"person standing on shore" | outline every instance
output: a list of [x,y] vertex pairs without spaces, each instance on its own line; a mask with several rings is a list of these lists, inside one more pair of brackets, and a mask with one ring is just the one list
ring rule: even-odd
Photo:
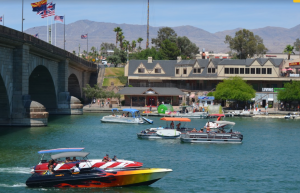
[[267,103],[265,107],[266,114],[267,116],[267,110],[268,106]]

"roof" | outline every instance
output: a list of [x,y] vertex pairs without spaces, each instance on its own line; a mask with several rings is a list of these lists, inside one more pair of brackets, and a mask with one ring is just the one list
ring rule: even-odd
[[124,111],[129,112],[133,114],[136,112],[139,112],[139,110],[135,109],[121,109]]
[[54,153],[69,152],[78,152],[83,150],[85,148],[60,148],[56,149],[44,150],[38,151],[39,154],[50,153]]
[[159,120],[170,121],[175,121],[186,122],[190,122],[192,121],[188,118],[183,118],[169,117],[164,117]]
[[[186,95],[180,89],[173,87],[169,88],[171,87],[125,87],[117,93],[124,95],[146,95],[144,96],[153,95],[158,95],[171,96]],[[148,91],[152,91],[155,93],[153,94],[145,93]]]
[[54,159],[62,158],[71,157],[85,157],[90,154],[88,153],[90,152],[64,152],[66,153],[61,153],[53,155],[51,155],[51,158]]

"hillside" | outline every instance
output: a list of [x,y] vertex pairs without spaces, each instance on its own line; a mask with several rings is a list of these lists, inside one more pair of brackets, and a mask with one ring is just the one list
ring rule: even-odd
[[[144,39],[141,45],[144,49],[146,42],[146,25],[119,24],[102,22],[96,22],[88,20],[82,20],[66,25],[66,48],[69,52],[75,50],[77,54],[80,45],[81,52],[87,49],[87,40],[81,40],[80,38],[82,34],[88,33],[89,38],[88,42],[89,50],[92,46],[100,48],[101,42],[115,43],[116,34],[112,31],[116,27],[121,27],[123,31],[126,40],[132,41],[140,37]],[[228,51],[227,45],[224,44],[224,40],[226,35],[234,36],[235,32],[241,29],[240,28],[212,33],[196,27],[190,26],[179,26],[173,28],[179,36],[186,36],[202,50],[202,48],[216,52],[223,52]],[[292,44],[299,36],[300,24],[290,29],[285,28],[268,26],[263,28],[254,29],[250,29],[256,35],[262,37],[266,46],[269,50],[269,52],[276,53],[274,52],[281,53],[287,44]],[[26,33],[31,34],[39,33],[40,39],[46,40],[46,26],[40,26],[38,27],[32,28],[25,30]],[[56,31],[57,35],[57,46],[63,48],[63,40],[64,28],[63,24],[57,23],[57,27]],[[155,38],[160,27],[150,27],[149,29],[150,37],[150,47],[151,45],[151,38]]]

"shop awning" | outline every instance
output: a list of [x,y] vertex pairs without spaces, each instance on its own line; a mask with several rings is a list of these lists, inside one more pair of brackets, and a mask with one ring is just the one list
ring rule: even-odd
[[268,101],[273,101],[275,99],[271,98],[268,98]]
[[194,98],[195,96],[195,94],[192,94],[188,97],[190,98]]

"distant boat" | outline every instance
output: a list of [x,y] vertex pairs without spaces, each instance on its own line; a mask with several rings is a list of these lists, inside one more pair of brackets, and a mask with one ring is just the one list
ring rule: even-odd
[[140,115],[140,112],[136,109],[123,109],[123,114],[121,115],[119,114],[115,115],[114,110],[119,111],[115,108],[113,109],[112,110],[112,115],[104,116],[102,117],[101,122],[108,123],[120,123],[137,124],[143,124],[144,122],[144,121]]

